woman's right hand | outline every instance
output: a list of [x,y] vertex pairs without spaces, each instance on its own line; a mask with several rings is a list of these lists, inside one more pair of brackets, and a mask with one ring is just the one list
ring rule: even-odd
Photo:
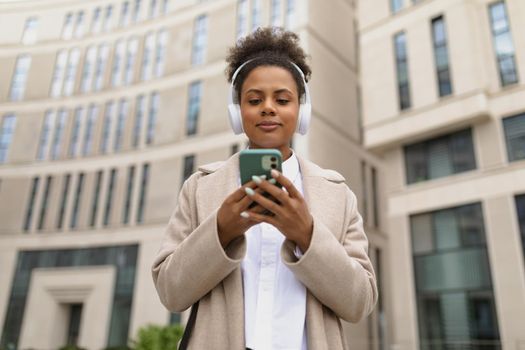
[[[234,239],[241,236],[252,226],[253,226],[259,223],[241,216],[241,212],[248,210],[250,205],[253,201],[246,193],[245,188],[249,187],[257,192],[261,192],[254,181],[250,181],[229,195],[223,202],[218,211],[217,220],[219,239],[223,248],[225,248]],[[261,213],[266,210],[258,205],[250,209],[250,211]]]

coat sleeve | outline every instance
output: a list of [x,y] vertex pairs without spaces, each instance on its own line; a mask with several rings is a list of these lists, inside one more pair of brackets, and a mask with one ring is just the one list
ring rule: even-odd
[[286,239],[280,252],[284,263],[293,271],[296,276],[319,301],[337,314],[341,318],[349,322],[357,322],[369,314],[373,309],[377,301],[378,294],[375,275],[371,262],[368,256],[368,241],[363,228],[363,221],[357,209],[357,200],[352,191],[345,185],[347,190],[346,201],[345,230],[342,243],[338,241],[335,235],[319,220],[314,215],[314,224],[311,242],[309,247],[302,257],[298,258],[294,253],[295,243]]
[[191,176],[184,184],[175,209],[169,221],[160,250],[155,259],[152,268],[153,279],[160,299],[164,306],[173,312],[181,312],[190,307],[210,291],[236,268],[239,266],[246,252],[246,244],[244,236],[232,241],[225,250],[222,247],[219,240],[217,228],[217,210],[213,211],[210,215],[198,224],[195,199],[195,195],[199,174]]

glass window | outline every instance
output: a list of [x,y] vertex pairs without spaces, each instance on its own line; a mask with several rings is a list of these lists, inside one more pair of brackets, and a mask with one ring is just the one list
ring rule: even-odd
[[75,48],[70,51],[69,57],[69,61],[66,70],[65,77],[64,90],[63,92],[66,97],[72,95],[75,85],[76,75],[80,57],[80,50],[77,48]]
[[62,86],[65,73],[66,64],[67,62],[68,54],[66,50],[62,50],[58,52],[56,60],[55,65],[51,86],[51,90],[50,92],[52,97],[60,96],[62,90]]
[[491,279],[490,264],[486,245],[482,209],[480,203],[461,206],[410,216],[411,232],[421,349],[452,348],[460,338],[463,346],[474,347],[483,342],[491,349],[501,349]]
[[201,87],[202,83],[199,81],[192,83],[189,88],[189,97],[187,117],[186,130],[186,135],[193,135],[197,133],[198,118],[200,109]]
[[201,15],[195,20],[194,27],[193,35],[192,52],[192,64],[195,65],[203,64],[205,60],[207,40],[207,15]]
[[394,13],[395,13],[402,9],[403,5],[403,0],[390,0],[391,12]]
[[18,56],[16,63],[14,72],[12,78],[10,94],[10,101],[19,101],[23,99],[25,91],[26,83],[29,71],[31,64],[31,56],[27,54],[23,54]]
[[503,123],[505,134],[507,149],[508,158],[510,162],[515,161],[521,160],[525,159],[525,113],[503,119]]
[[133,132],[133,147],[136,148],[139,146],[141,137],[142,124],[145,110],[145,99],[144,95],[140,95],[136,98],[135,117]]
[[110,27],[111,22],[111,18],[113,10],[113,6],[112,5],[108,5],[106,8],[105,16],[104,18],[103,29],[104,31],[108,31]]
[[84,108],[79,106],[75,109],[73,125],[71,133],[71,139],[70,139],[68,155],[71,159],[78,155],[79,147],[80,134],[80,130],[82,123],[84,111]]
[[22,39],[22,43],[27,45],[35,43],[37,38],[37,34],[38,18],[36,17],[31,17],[26,20],[23,34]]
[[521,237],[522,248],[524,257],[525,257],[525,194],[522,194],[515,197],[517,212],[519,228],[520,229]]
[[112,72],[112,86],[118,86],[121,84],[122,74],[122,63],[124,58],[125,52],[125,43],[122,39],[116,42],[113,59]]
[[137,38],[133,38],[128,41],[127,50],[127,55],[125,69],[125,84],[131,84],[133,80],[134,74],[134,68],[136,59],[136,55],[138,47],[138,40]]
[[166,29],[161,29],[157,34],[157,42],[155,58],[155,69],[154,67],[156,77],[161,77],[164,72],[165,59],[166,53],[166,49],[168,42],[168,33]]
[[153,18],[157,16],[158,14],[158,9],[159,11],[158,5],[159,5],[157,0],[150,0],[149,13],[149,18]]
[[108,184],[106,199],[104,215],[103,224],[104,226],[108,226],[110,222],[110,218],[112,206],[113,192],[114,192],[117,170],[115,169],[111,169],[110,176]]
[[102,182],[103,175],[103,171],[99,170],[101,171],[97,171],[96,176],[94,190],[92,200],[91,210],[90,221],[90,227],[94,227],[96,223],[97,214],[98,210],[98,204]]
[[155,134],[155,129],[157,117],[159,109],[160,98],[158,92],[153,92],[150,96],[150,104],[148,120],[147,124],[146,143],[149,145],[153,143]]
[[39,145],[37,155],[37,160],[43,160],[46,158],[46,154],[48,154],[48,150],[50,138],[50,134],[55,121],[55,113],[51,110],[45,111],[45,113],[39,141]]
[[286,14],[286,27],[287,29],[291,29],[295,27],[296,7],[296,1],[294,0],[287,0],[286,5],[287,3]]
[[281,13],[281,9],[282,5],[281,0],[271,0],[271,7],[270,22],[271,26],[276,26],[278,27],[282,25]]
[[59,158],[61,153],[62,143],[65,126],[68,113],[65,109],[60,109],[57,113],[57,118],[55,124],[55,128],[53,140],[51,148],[51,159],[55,160]]
[[84,136],[83,150],[82,153],[85,156],[90,155],[92,151],[93,138],[94,130],[95,125],[98,114],[98,106],[91,104],[88,109],[87,118]]
[[102,8],[100,7],[96,7],[93,12],[92,20],[91,25],[91,33],[95,34],[100,32],[102,28]]
[[248,5],[248,0],[238,0],[237,7],[237,39],[238,39],[244,36],[248,33],[248,12],[249,10]]
[[438,83],[439,95],[441,97],[449,95],[452,93],[452,86],[450,76],[447,42],[447,38],[445,24],[443,16],[440,16],[432,20],[432,28],[434,52],[434,56]]
[[64,179],[62,191],[62,196],[60,204],[60,209],[58,215],[56,228],[60,230],[62,228],[63,224],[64,216],[67,203],[69,189],[71,177],[70,173],[64,176]]
[[253,0],[252,3],[252,14],[251,12],[252,20],[252,31],[256,30],[257,28],[261,26],[262,20],[262,13],[261,6],[262,8],[261,0]]
[[94,68],[97,57],[97,48],[94,46],[90,46],[87,50],[85,56],[84,65],[82,74],[81,87],[81,92],[86,92],[91,91]]
[[505,5],[505,1],[499,1],[490,5],[489,8],[492,31],[493,39],[493,44],[496,55],[500,78],[502,86],[513,84],[518,82],[518,76],[515,59],[515,52]]
[[32,181],[32,184],[29,196],[26,212],[24,223],[24,231],[29,231],[31,227],[31,222],[34,209],[34,205],[37,192],[38,190],[40,177],[34,177]]
[[150,80],[152,73],[152,65],[155,46],[155,40],[154,33],[150,32],[145,36],[142,63],[141,76],[141,80]]
[[124,130],[128,112],[128,101],[125,99],[121,99],[119,103],[119,107],[117,121],[115,134],[114,151],[119,151],[122,147],[123,138]]
[[110,101],[106,103],[105,108],[103,127],[102,131],[102,135],[100,145],[100,153],[107,153],[108,151],[109,142],[111,131],[111,127],[113,116],[114,101]]
[[472,137],[470,128],[455,133],[411,145],[405,146],[405,154],[407,181],[408,184],[415,183],[459,173],[475,169],[476,165]]
[[169,0],[162,0],[161,12],[163,15],[167,14],[167,13],[169,10]]
[[186,181],[193,173],[194,172],[195,160],[195,156],[193,155],[187,155],[189,156],[185,156],[184,161],[183,180],[182,182]]
[[62,39],[67,39],[65,40],[72,38],[73,30],[73,13],[67,13],[64,19],[64,22],[62,32]]
[[394,44],[396,63],[396,68],[398,88],[399,108],[402,110],[410,108],[411,104],[410,98],[409,79],[407,56],[406,41],[406,34],[403,32],[394,35]]
[[129,1],[125,1],[122,3],[121,14],[119,24],[119,26],[126,26],[130,24],[130,12],[129,8],[130,6]]
[[52,185],[53,179],[51,176],[47,176],[44,188],[44,192],[42,198],[39,217],[38,224],[37,228],[39,229],[37,230],[42,230],[44,226],[47,210],[48,200]]
[[142,169],[142,175],[140,188],[139,201],[137,209],[137,223],[143,223],[144,221],[145,202],[146,198],[147,188],[149,179],[149,175],[150,167],[149,163],[144,163]]
[[97,59],[95,69],[95,77],[94,88],[96,92],[102,89],[104,82],[104,77],[107,64],[107,61],[109,57],[109,44],[101,44],[99,47]]
[[139,18],[140,14],[141,2],[141,0],[135,0],[134,5],[134,7],[132,19],[133,22],[137,22]]
[[123,224],[128,224],[129,222],[130,217],[131,201],[133,193],[133,188],[135,172],[135,166],[130,166],[128,169],[127,187],[125,203],[124,207],[123,220]]
[[83,11],[79,11],[77,14],[76,24],[75,31],[75,37],[78,38],[82,37],[84,35],[85,29],[85,12]]
[[372,203],[373,209],[374,223],[374,227],[378,228],[379,226],[379,212],[378,208],[379,204],[378,185],[378,177],[377,172],[375,167],[371,167],[372,175]]
[[80,208],[81,199],[84,183],[85,174],[81,172],[78,176],[78,177],[73,206],[70,224],[70,228],[76,228],[78,223],[78,216]]
[[0,163],[6,162],[8,154],[9,148],[11,144],[15,130],[16,124],[16,114],[8,114],[3,117],[0,133]]

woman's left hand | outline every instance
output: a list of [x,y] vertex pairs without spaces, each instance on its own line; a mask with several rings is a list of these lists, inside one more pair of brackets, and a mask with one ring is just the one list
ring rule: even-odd
[[244,212],[249,215],[249,219],[259,222],[265,222],[272,225],[282,232],[286,238],[296,243],[304,254],[310,245],[313,228],[313,218],[308,209],[306,202],[300,192],[293,186],[292,182],[276,170],[272,170],[272,177],[284,187],[286,191],[269,182],[270,181],[255,178],[258,187],[269,194],[279,202],[279,204],[254,191],[246,190],[247,194],[256,202],[275,215],[266,215],[249,210]]

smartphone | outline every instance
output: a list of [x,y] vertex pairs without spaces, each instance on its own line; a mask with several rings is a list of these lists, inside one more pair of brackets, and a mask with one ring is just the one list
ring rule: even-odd
[[[239,160],[240,168],[241,184],[244,184],[252,180],[252,176],[255,175],[259,176],[266,175],[266,179],[268,180],[272,178],[270,170],[275,169],[282,173],[282,156],[280,151],[276,149],[248,149],[240,152],[240,156]],[[281,185],[276,182],[277,187]]]
[[[275,169],[282,173],[282,156],[280,151],[276,149],[248,149],[240,152],[239,164],[240,170],[241,184],[245,184],[252,180],[252,176],[255,175],[259,176],[266,175],[266,179],[268,180],[272,178],[270,170]],[[263,196],[269,198],[278,203],[280,203],[264,191]],[[250,208],[254,207],[258,203],[252,202],[249,207]],[[278,181],[275,185],[279,187],[283,187]]]

